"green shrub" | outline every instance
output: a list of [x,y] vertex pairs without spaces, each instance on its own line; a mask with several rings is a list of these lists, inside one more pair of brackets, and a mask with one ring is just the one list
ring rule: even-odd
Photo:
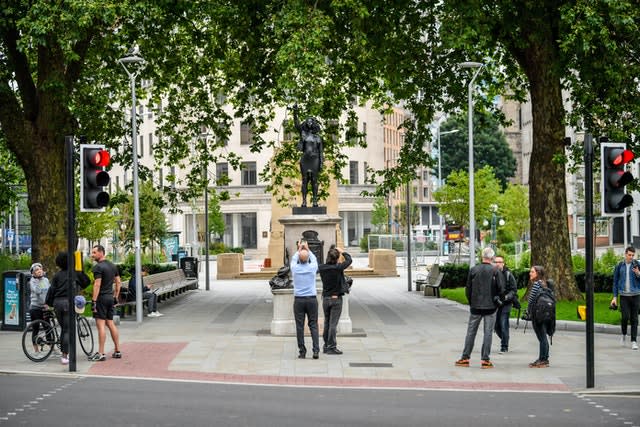
[[359,244],[360,248],[363,253],[368,253],[369,235],[366,235],[365,233],[365,235],[361,237]]
[[622,259],[620,256],[616,255],[612,248],[609,248],[605,253],[594,261],[594,272],[605,273],[612,273],[615,267]]

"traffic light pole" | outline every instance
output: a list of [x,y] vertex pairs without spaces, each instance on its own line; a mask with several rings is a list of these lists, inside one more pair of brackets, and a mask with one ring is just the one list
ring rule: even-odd
[[594,388],[594,277],[593,273],[594,255],[594,239],[593,188],[593,143],[592,135],[587,133],[584,140],[585,150],[584,158],[585,170],[585,246],[586,268],[585,284],[586,296],[586,388]]
[[73,279],[74,266],[75,262],[74,254],[75,250],[75,197],[74,174],[74,136],[65,136],[66,162],[66,180],[67,186],[66,190],[67,196],[67,272],[68,294],[68,324],[69,341],[68,346],[69,372],[76,372],[76,322],[74,320],[75,313],[74,306],[74,298],[76,294],[75,283]]

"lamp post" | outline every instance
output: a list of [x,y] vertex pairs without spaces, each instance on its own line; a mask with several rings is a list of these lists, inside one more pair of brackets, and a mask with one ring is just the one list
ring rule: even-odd
[[[143,313],[141,262],[140,222],[138,175],[137,136],[136,111],[136,94],[135,81],[141,67],[144,63],[144,59],[139,56],[139,50],[137,46],[133,46],[129,51],[126,56],[118,60],[129,77],[132,97],[131,121],[132,131],[133,182],[134,220],[135,277],[136,283],[136,321],[141,324]],[[131,71],[127,67],[131,67]]]
[[473,134],[473,85],[476,78],[484,65],[483,63],[475,62],[463,62],[458,65],[462,68],[477,68],[473,76],[468,85],[468,148],[469,152],[468,156],[469,166],[469,211],[469,250],[470,252],[469,267],[474,267],[476,262],[475,245],[475,235],[476,231],[475,222],[475,213],[474,174]]
[[[204,193],[204,208],[205,214],[204,218],[205,238],[205,287],[206,291],[210,291],[209,264],[209,253],[210,241],[209,224],[208,195],[208,186],[209,182],[208,171],[208,157],[205,156],[204,175],[205,184]],[[206,156],[208,156],[208,138],[209,134],[205,134],[201,136],[203,136],[205,144],[205,150]]]
[[[441,157],[441,136],[444,135],[451,134],[459,132],[459,129],[452,130],[443,132],[440,131],[440,123],[438,123],[437,133],[438,153],[438,190],[442,185]],[[440,213],[440,207],[438,210],[440,232],[439,239],[439,256],[444,256],[443,251],[444,227],[443,221],[443,217]]]
[[[116,221],[117,227],[114,227],[113,232],[112,244],[113,252],[113,262],[117,264],[117,251],[118,237],[120,221],[117,218]],[[120,210],[116,207],[114,207],[111,212],[113,217],[118,218],[120,214]]]

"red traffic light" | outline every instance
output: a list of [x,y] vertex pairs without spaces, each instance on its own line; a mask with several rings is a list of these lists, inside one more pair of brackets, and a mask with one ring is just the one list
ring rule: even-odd
[[609,151],[609,162],[614,166],[621,166],[626,164],[630,162],[634,159],[635,155],[631,150],[623,149],[613,149]]
[[92,149],[88,150],[87,159],[89,164],[95,167],[105,167],[109,165],[110,161],[110,156],[109,152],[103,149]]

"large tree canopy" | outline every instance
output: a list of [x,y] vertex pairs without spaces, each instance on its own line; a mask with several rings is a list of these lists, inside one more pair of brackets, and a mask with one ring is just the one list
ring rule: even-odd
[[[300,104],[303,112],[323,119],[325,131],[340,138],[326,138],[327,173],[336,174],[345,161],[338,147],[362,141],[331,126],[346,112],[355,96],[360,100],[373,99],[378,106],[402,100],[417,119],[407,127],[407,135],[395,170],[369,176],[379,184],[378,195],[386,194],[412,177],[419,165],[431,162],[421,143],[430,137],[429,125],[437,111],[452,112],[465,104],[470,73],[455,65],[470,59],[488,64],[477,81],[486,96],[476,98],[476,103],[485,103],[506,89],[522,99],[528,90],[533,110],[533,146],[530,179],[532,262],[544,265],[556,280],[560,297],[577,295],[571,268],[564,175],[564,125],[582,123],[595,134],[627,135],[638,134],[640,99],[637,95],[640,9],[634,0],[449,1],[433,0],[238,1],[212,0],[175,1],[91,0],[65,2],[6,0],[0,18],[0,125],[8,146],[26,174],[32,223],[34,259],[51,259],[64,244],[64,195],[63,139],[66,134],[86,134],[89,140],[114,143],[122,153],[130,152],[123,112],[130,99],[127,80],[117,60],[136,42],[147,62],[139,77],[152,83],[139,96],[156,118],[161,136],[154,149],[159,160],[175,165],[189,166],[192,191],[203,185],[203,166],[225,156],[232,165],[240,160],[223,147],[231,117],[224,104],[235,106],[235,115],[253,123],[257,134],[264,130],[273,105]],[[276,146],[278,155],[294,151],[256,137],[252,149],[259,150],[266,145]],[[569,90],[573,110],[569,117],[563,103],[562,89]],[[199,138],[204,126],[215,138]],[[48,162],[47,168],[36,167],[44,157]],[[173,201],[180,195],[167,190]],[[118,160],[126,164],[130,156]]]
[[[500,182],[502,188],[506,188],[508,180],[514,176],[516,169],[516,162],[512,152],[500,127],[500,122],[486,111],[474,112],[473,120],[474,124],[473,136],[474,160],[474,167],[477,171],[485,166],[491,166],[496,177]],[[465,113],[452,117],[441,125],[441,133],[455,130],[459,132],[440,135],[441,144],[440,152],[442,157],[441,163],[442,175],[444,179],[454,170],[468,169],[468,120]]]

